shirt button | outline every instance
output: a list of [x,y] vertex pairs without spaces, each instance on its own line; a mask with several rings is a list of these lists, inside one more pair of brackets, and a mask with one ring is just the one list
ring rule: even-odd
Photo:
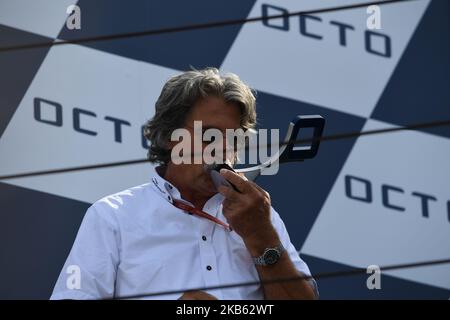
[[212,270],[212,268],[209,264],[206,268],[208,271]]
[[202,236],[202,240],[205,241],[207,240],[206,236]]

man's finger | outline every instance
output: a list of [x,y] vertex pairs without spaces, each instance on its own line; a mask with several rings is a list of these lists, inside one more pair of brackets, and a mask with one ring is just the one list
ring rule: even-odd
[[224,214],[225,212],[226,211],[233,210],[233,202],[227,199],[226,199],[222,202],[223,210],[224,208]]
[[228,200],[234,201],[235,200],[239,197],[240,193],[236,191],[231,187],[227,187],[227,186],[222,185],[218,187],[219,194],[220,193]]
[[247,189],[248,191],[249,184],[248,180],[244,177],[243,177],[236,173],[230,170],[224,169],[220,169],[220,174],[227,180],[231,183],[242,193],[244,193]]
[[270,197],[267,191],[265,190],[257,184],[255,182],[251,182],[252,186],[253,186],[266,196],[269,197]]

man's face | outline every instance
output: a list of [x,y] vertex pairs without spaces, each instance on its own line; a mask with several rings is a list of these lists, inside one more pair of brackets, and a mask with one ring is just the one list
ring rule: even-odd
[[[183,180],[194,190],[200,195],[211,196],[217,192],[208,173],[204,169],[204,162],[201,164],[194,164],[193,157],[202,157],[202,155],[196,154],[194,150],[194,138],[202,142],[201,150],[203,155],[203,151],[210,142],[202,140],[202,137],[195,136],[194,127],[194,121],[201,121],[202,129],[202,133],[209,129],[217,129],[221,131],[223,136],[223,145],[225,149],[226,143],[225,139],[226,135],[226,129],[231,129],[235,130],[240,128],[240,108],[235,104],[226,102],[221,98],[212,96],[200,100],[195,103],[186,119],[184,128],[188,130],[191,134],[191,149],[192,159],[191,164],[185,164],[173,165],[177,168],[178,174],[183,176]],[[233,160],[229,158],[226,160]]]

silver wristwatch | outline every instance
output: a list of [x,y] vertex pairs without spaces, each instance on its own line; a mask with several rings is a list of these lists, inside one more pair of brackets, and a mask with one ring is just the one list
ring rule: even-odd
[[285,250],[285,249],[281,243],[279,245],[273,248],[266,248],[261,256],[254,258],[253,258],[255,266],[256,265],[263,266],[272,265],[274,264],[280,259],[281,255]]

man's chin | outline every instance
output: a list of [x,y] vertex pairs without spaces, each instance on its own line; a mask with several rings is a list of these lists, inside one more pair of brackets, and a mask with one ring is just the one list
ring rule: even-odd
[[212,196],[218,192],[215,186],[210,177],[208,177],[204,180],[206,180],[204,184],[204,188],[205,192]]
[[212,183],[210,184],[206,187],[207,191],[208,192],[209,192],[211,196],[217,193],[218,193],[218,192],[215,186]]

